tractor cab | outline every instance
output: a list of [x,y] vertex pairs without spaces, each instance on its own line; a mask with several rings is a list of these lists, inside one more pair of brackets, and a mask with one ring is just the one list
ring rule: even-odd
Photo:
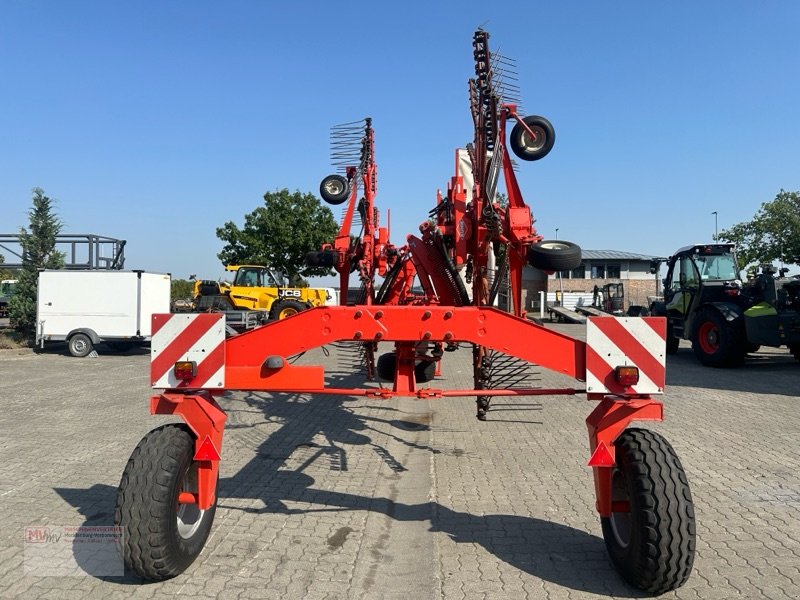
[[733,244],[705,244],[682,248],[669,259],[667,276],[664,281],[664,308],[669,319],[673,334],[678,337],[684,337],[684,331],[691,331],[693,317],[700,306],[711,303],[728,303],[739,304],[742,284]]
[[235,271],[233,286],[240,287],[265,287],[276,288],[283,287],[283,278],[279,274],[273,273],[269,268],[262,266],[250,265],[234,266],[226,266],[226,270]]

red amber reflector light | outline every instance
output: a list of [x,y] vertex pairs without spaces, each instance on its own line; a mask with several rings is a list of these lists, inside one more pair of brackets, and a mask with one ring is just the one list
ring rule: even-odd
[[637,384],[639,380],[639,369],[635,366],[618,366],[615,370],[616,379],[619,384],[625,386],[632,386]]
[[176,378],[180,380],[190,380],[196,376],[197,366],[195,361],[177,361],[174,366],[174,373]]

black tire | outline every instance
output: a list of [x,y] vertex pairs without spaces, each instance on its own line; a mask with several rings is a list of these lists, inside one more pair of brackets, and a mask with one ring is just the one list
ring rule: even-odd
[[529,247],[527,254],[527,258],[530,265],[535,268],[546,271],[555,271],[570,270],[579,266],[581,262],[581,249],[578,245],[571,242],[558,240],[546,240]]
[[351,189],[349,181],[345,177],[335,174],[327,176],[323,179],[320,185],[320,194],[324,201],[333,205],[339,205],[346,201],[351,196]]
[[178,504],[177,499],[181,491],[196,492],[196,473],[194,460],[195,441],[186,424],[168,424],[149,432],[140,442],[133,452],[125,468],[119,487],[115,509],[115,525],[123,529],[123,555],[126,568],[133,571],[144,579],[158,581],[175,577],[187,569],[200,553],[207,539],[214,519],[216,504],[204,511],[191,504]]
[[333,268],[337,263],[337,253],[331,250],[324,250],[322,251],[314,251],[307,253],[305,260],[306,266],[313,267],[326,267]]
[[630,512],[613,512],[610,517],[601,518],[603,536],[612,562],[624,579],[633,586],[654,594],[660,594],[677,588],[685,583],[691,572],[695,554],[696,538],[695,516],[689,485],[681,463],[670,444],[660,435],[649,430],[632,428],[625,431],[616,441],[616,465],[612,470],[612,498],[613,502],[629,502]]
[[423,360],[415,365],[415,381],[418,383],[425,383],[431,381],[435,378],[436,361]]
[[389,353],[385,353],[379,356],[376,362],[376,373],[379,378],[385,381],[394,381],[396,369],[396,353],[393,352]]
[[273,304],[270,315],[271,319],[276,320],[281,320],[287,318],[305,310],[307,306],[297,300],[287,299],[277,301]]
[[91,353],[93,349],[93,345],[92,341],[88,335],[81,333],[76,333],[69,338],[68,343],[68,349],[71,355],[77,357],[84,357]]
[[555,140],[555,132],[552,124],[544,117],[531,115],[523,118],[524,123],[536,134],[537,140],[531,140],[530,136],[523,126],[517,121],[510,134],[510,142],[511,148],[515,155],[524,161],[533,161],[541,159],[549,153],[553,147]]
[[741,323],[727,321],[720,312],[712,308],[704,308],[699,311],[696,317],[692,339],[692,347],[696,355],[703,365],[715,367],[727,367],[741,364],[746,354],[747,345]]
[[672,325],[669,319],[667,319],[666,336],[666,354],[676,354],[679,348],[680,339],[674,335]]

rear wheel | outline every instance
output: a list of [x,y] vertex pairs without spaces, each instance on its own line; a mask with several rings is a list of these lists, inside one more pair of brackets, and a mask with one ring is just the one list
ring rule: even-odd
[[692,346],[695,353],[701,363],[708,366],[719,367],[733,366],[742,362],[747,350],[743,332],[740,325],[735,322],[729,322],[716,309],[706,308],[698,312],[692,340]]
[[68,344],[68,348],[71,355],[77,357],[86,357],[93,349],[93,343],[88,335],[81,333],[76,333],[70,337]]
[[271,318],[275,320],[281,320],[294,315],[306,309],[307,307],[299,301],[286,299],[276,302],[273,306],[271,312]]
[[136,572],[140,577],[150,580],[164,580],[175,576],[187,569],[200,553],[210,532],[216,509],[216,501],[208,510],[200,510],[197,504],[178,503],[180,492],[197,493],[197,463],[193,460],[195,447],[194,438],[185,424],[169,424],[153,430],[142,439],[129,459],[120,483],[115,508],[115,525],[123,528],[123,555],[126,567]]
[[611,560],[624,579],[637,588],[657,595],[680,587],[688,579],[694,560],[696,537],[695,517],[689,485],[681,463],[670,444],[661,435],[648,430],[632,428],[625,431],[616,441],[616,465],[612,470],[612,514],[601,520],[603,535]]

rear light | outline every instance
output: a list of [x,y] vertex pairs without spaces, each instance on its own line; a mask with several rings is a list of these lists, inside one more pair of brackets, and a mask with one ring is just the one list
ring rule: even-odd
[[639,369],[635,366],[618,366],[615,370],[616,381],[623,386],[629,387],[637,384],[639,380]]
[[177,361],[174,366],[174,374],[177,379],[185,381],[193,379],[196,375],[197,371],[197,363],[194,361]]

